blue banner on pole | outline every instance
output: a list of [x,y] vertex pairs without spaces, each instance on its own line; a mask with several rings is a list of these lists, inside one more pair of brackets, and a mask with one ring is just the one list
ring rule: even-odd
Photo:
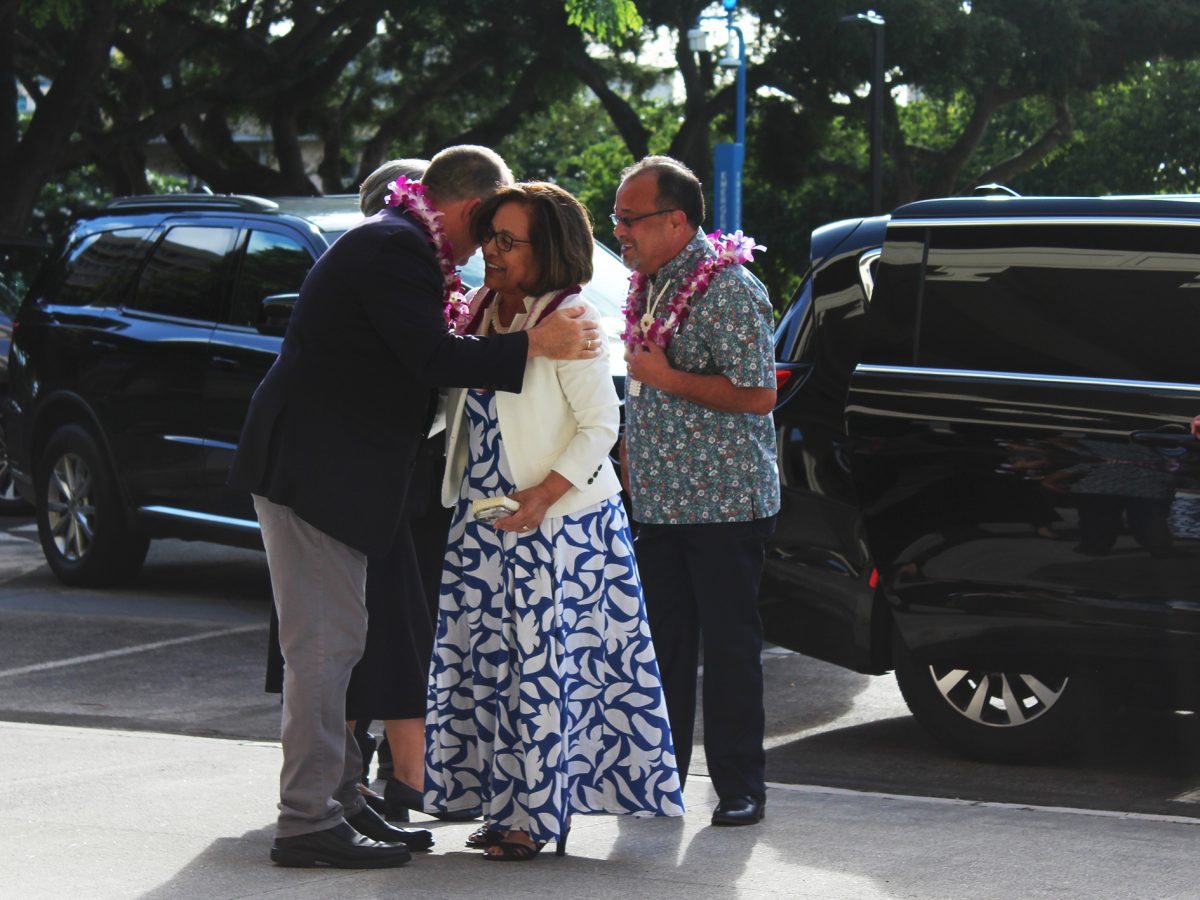
[[723,232],[732,232],[741,228],[742,190],[743,145],[739,143],[724,143],[714,146],[713,220],[715,227]]

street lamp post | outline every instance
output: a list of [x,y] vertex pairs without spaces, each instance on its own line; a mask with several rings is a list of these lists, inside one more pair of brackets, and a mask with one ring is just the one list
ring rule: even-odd
[[732,232],[741,228],[742,176],[745,142],[746,70],[745,40],[742,31],[733,21],[737,0],[722,0],[725,16],[699,15],[696,24],[688,33],[689,49],[695,52],[707,52],[707,36],[700,26],[704,19],[724,19],[729,35],[723,57],[717,62],[718,66],[737,69],[736,92],[735,142],[731,144],[716,144],[714,151],[713,215],[715,227],[724,232]]
[[865,22],[873,27],[875,35],[873,57],[873,69],[871,93],[872,102],[870,152],[871,182],[871,207],[873,215],[882,212],[882,132],[884,81],[884,27],[886,23],[883,16],[872,10],[868,12],[842,17],[840,21],[847,22]]

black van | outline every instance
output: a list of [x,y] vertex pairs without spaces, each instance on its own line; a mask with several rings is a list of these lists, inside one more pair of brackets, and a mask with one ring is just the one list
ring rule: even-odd
[[[251,396],[278,353],[292,304],[311,265],[341,233],[361,219],[357,195],[268,199],[252,196],[170,194],[120,198],[78,220],[28,293],[15,320],[7,393],[2,400],[12,479],[22,497],[34,504],[44,555],[56,576],[69,585],[109,585],[138,571],[152,538],[174,537],[261,548],[261,540],[248,493],[230,489],[225,483]],[[583,289],[613,342],[618,342],[628,273],[614,253],[596,245],[593,280]],[[482,257],[477,253],[461,271],[465,285],[483,282]],[[623,356],[612,353],[614,379],[623,379]]]
[[983,198],[929,200],[901,207],[889,216],[838,223],[813,233],[813,267],[777,330],[777,355],[786,380],[777,414],[784,507],[765,575],[763,612],[770,636],[788,646],[867,674],[893,670],[910,709],[932,733],[966,754],[1023,760],[1067,749],[1090,722],[1126,700],[1194,710],[1200,699],[1200,447],[1187,427],[1200,408],[1200,206],[1198,198]]

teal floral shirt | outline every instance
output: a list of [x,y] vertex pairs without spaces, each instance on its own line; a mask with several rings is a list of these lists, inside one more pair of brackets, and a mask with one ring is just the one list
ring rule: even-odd
[[[626,396],[626,436],[634,520],[654,524],[691,524],[748,521],[777,514],[781,502],[772,416],[719,412],[642,383],[638,396]],[[666,354],[673,368],[699,374],[722,374],[738,387],[775,387],[772,308],[764,285],[743,267],[735,264],[721,271],[694,301],[688,318],[672,340]],[[663,278],[671,282],[664,295],[669,298],[702,256],[713,252],[701,230],[685,249],[654,276],[650,290],[653,296],[663,287]]]

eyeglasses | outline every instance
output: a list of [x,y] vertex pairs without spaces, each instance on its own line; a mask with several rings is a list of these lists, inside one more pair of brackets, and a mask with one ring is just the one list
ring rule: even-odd
[[514,244],[531,244],[532,241],[515,238],[513,235],[506,231],[502,231],[498,232],[489,227],[483,237],[482,244],[495,240],[498,251],[506,253],[512,250]]
[[609,217],[614,227],[618,225],[623,225],[627,228],[631,227],[634,223],[647,218],[678,211],[678,208],[672,208],[659,210],[636,216],[622,216],[612,212]]

